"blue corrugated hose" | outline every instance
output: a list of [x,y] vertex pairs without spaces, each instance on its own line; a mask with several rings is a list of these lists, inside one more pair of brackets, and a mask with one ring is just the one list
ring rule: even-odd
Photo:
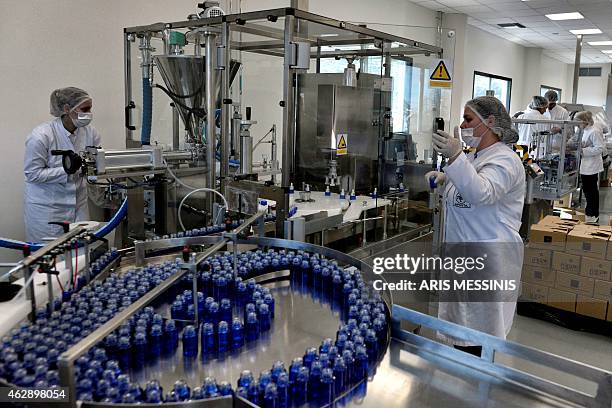
[[[118,225],[127,214],[127,197],[108,223],[93,234],[97,237],[100,238],[105,236],[118,226]],[[9,239],[0,237],[0,247],[11,249],[22,250],[25,246],[29,246],[32,251],[36,251],[45,245],[41,243],[33,243]]]

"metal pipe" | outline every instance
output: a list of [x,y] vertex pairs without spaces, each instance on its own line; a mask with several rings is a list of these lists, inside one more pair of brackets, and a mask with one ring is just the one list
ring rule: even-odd
[[[131,58],[131,41],[132,35],[124,32],[124,75],[125,95],[124,106],[127,108],[129,106],[132,99]],[[132,140],[132,130],[126,125],[126,140]]]
[[293,166],[294,134],[295,132],[293,119],[294,113],[294,86],[293,82],[294,76],[294,70],[292,67],[293,62],[291,53],[293,36],[295,29],[295,16],[286,16],[285,21],[285,32],[284,45],[285,53],[284,57],[283,92],[283,100],[284,104],[283,111],[283,146],[282,169],[282,179],[281,181],[282,187],[289,187],[292,178]]
[[221,107],[221,165],[220,169],[221,183],[221,191],[225,193],[226,179],[229,175],[230,138],[231,122],[231,105],[227,103],[231,95],[230,88],[231,44],[231,34],[228,22],[224,22],[222,26],[222,43],[224,52],[222,64],[224,68],[221,74],[221,98],[222,102]]
[[251,174],[253,171],[252,159],[253,153],[253,141],[248,130],[242,131],[241,129],[240,142],[240,174]]
[[579,82],[579,74],[580,66],[581,54],[583,35],[579,34],[581,35],[577,35],[576,45],[576,49],[574,65],[573,87],[572,94],[572,103],[575,104],[577,103],[578,88]]
[[174,103],[171,103],[172,111],[172,142],[173,150],[178,150],[180,141],[179,134],[179,114],[178,109]]
[[[213,189],[216,187],[215,156],[215,151],[216,139],[215,135],[216,129],[214,117],[216,106],[216,80],[216,62],[216,51],[215,46],[216,34],[209,32],[205,32],[206,40],[205,44],[206,50],[206,106],[207,118],[206,123],[207,163],[209,171],[207,177],[207,187]],[[207,210],[212,218],[213,213],[215,198],[212,193],[207,196]]]
[[[272,170],[278,170],[278,148],[276,138],[276,124],[273,124],[272,128],[271,151],[271,161],[272,161],[271,165]],[[271,179],[274,184],[276,184],[276,176],[272,174]]]

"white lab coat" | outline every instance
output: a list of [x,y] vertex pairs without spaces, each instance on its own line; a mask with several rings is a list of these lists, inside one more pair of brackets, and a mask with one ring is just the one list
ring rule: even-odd
[[587,175],[597,174],[603,171],[603,163],[602,154],[607,151],[601,130],[599,126],[593,125],[585,128],[582,135],[582,155],[580,165],[580,174]]
[[[544,114],[544,115],[546,119],[555,120],[569,120],[570,118],[569,112],[564,108],[560,105],[556,104],[554,108],[552,110],[548,109]],[[559,125],[555,125],[556,127],[560,127]]]
[[27,138],[24,161],[25,186],[24,197],[24,218],[26,230],[26,240],[33,242],[42,242],[44,238],[55,237],[63,233],[61,226],[49,225],[48,222],[63,221],[73,222],[87,220],[89,216],[87,204],[87,188],[86,181],[79,173],[68,176],[63,169],[61,156],[51,156],[51,150],[71,150],[78,152],[84,150],[86,146],[100,146],[100,135],[93,127],[87,126],[77,129],[74,134],[70,134],[64,127],[60,117],[35,128]]
[[[488,270],[497,271],[498,275],[492,279],[514,279],[518,285],[521,275],[523,256],[523,243],[519,233],[525,193],[525,174],[523,166],[517,155],[507,146],[499,142],[476,153],[462,154],[444,169],[448,179],[444,192],[444,241],[448,243],[467,243],[480,242],[509,244],[502,246],[487,245],[488,250],[500,248],[500,250],[488,254]],[[500,337],[504,339],[511,329],[517,302],[439,302],[438,318],[446,320]],[[439,334],[441,338],[453,344],[462,345],[475,345],[470,343]]]
[[[533,132],[539,132],[548,130],[549,126],[545,124],[518,124],[519,139],[516,143],[529,146],[534,141]],[[546,119],[545,116],[538,111],[530,108],[528,108],[523,114],[518,117],[519,119],[536,120],[542,120]]]

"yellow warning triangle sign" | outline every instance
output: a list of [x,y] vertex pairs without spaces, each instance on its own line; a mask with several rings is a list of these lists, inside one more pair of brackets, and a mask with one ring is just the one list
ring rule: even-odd
[[451,81],[451,77],[447,68],[443,60],[440,60],[440,61],[436,67],[433,71],[430,77],[431,81],[432,80]]
[[347,145],[346,146],[346,141],[344,137],[344,135],[341,135],[340,139],[337,145],[337,149],[346,149]]

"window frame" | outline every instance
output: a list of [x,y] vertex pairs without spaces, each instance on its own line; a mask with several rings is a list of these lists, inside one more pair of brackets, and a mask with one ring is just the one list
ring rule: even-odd
[[474,88],[476,76],[477,75],[489,78],[489,83],[491,79],[496,79],[506,81],[508,84],[508,89],[506,101],[505,106],[507,111],[510,111],[511,102],[512,82],[512,78],[488,73],[480,71],[475,70],[473,74],[472,93],[472,98],[476,97],[475,96],[475,86]]
[[559,88],[551,86],[541,84],[540,87],[540,95],[543,96],[544,96],[542,90],[544,89],[549,90],[553,90],[557,92],[558,96],[558,99],[559,103],[562,99],[561,96],[563,91],[562,88]]

